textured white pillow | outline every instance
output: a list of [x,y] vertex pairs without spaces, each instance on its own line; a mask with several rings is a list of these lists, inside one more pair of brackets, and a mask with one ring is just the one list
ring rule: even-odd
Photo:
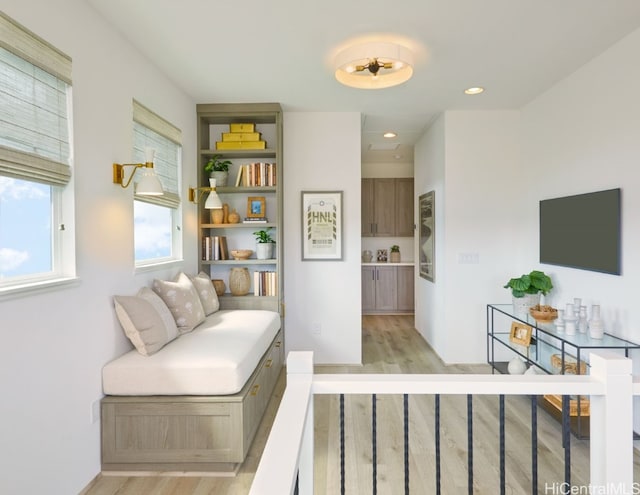
[[192,330],[205,319],[204,309],[197,292],[192,282],[184,273],[180,273],[174,281],[154,280],[152,287],[154,291],[161,297],[171,312],[178,328],[180,334],[186,333]]
[[197,275],[190,278],[198,294],[204,310],[205,315],[209,315],[219,310],[220,305],[217,294],[210,278],[205,272],[201,272]]
[[148,288],[143,287],[136,296],[114,296],[115,310],[119,320],[127,336],[140,354],[150,356],[156,352],[179,335],[177,327],[170,311],[160,297]]

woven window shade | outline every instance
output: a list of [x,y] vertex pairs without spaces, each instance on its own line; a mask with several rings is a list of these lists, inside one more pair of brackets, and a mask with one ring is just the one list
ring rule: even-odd
[[135,196],[136,200],[167,207],[176,208],[180,205],[179,184],[179,174],[181,158],[181,131],[177,128],[150,110],[134,100],[133,105],[134,134],[133,139],[133,158],[136,163],[143,163],[145,159],[145,149],[149,147],[155,149],[154,169],[163,186],[164,196]]
[[0,175],[54,185],[64,185],[71,179],[71,168],[70,123],[69,119],[71,98],[71,59],[28,30],[0,12],[0,125],[3,131],[0,137]]

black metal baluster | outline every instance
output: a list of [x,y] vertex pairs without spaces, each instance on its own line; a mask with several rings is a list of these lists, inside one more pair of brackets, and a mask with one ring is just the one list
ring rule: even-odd
[[377,428],[377,413],[376,394],[373,394],[372,397],[372,487],[372,491],[373,495],[377,495]]
[[340,456],[340,467],[341,495],[345,495],[345,435],[344,428],[345,430],[344,421],[344,394],[340,394]]
[[566,395],[563,395],[562,402],[562,424],[563,440],[565,471],[565,487],[571,487],[571,469],[570,446],[570,424],[569,419],[570,397]]
[[531,439],[532,447],[531,445],[532,463],[532,493],[538,493],[538,462],[537,439],[537,399],[535,395],[531,395]]
[[472,415],[473,411],[472,404],[472,395],[468,394],[467,397],[467,407],[468,423],[467,427],[468,431],[468,491],[469,495],[473,495],[473,420]]
[[296,477],[296,479],[294,491],[294,495],[299,495],[299,474],[297,474]]
[[404,469],[404,473],[405,495],[409,495],[409,419],[408,398],[408,394],[404,394],[403,400],[404,404]]
[[440,444],[440,396],[438,393],[435,397],[435,436],[436,470],[436,495],[441,495],[441,467]]
[[500,394],[499,399],[499,437],[500,445],[499,449],[500,461],[500,494],[505,495],[506,491],[506,475],[505,464],[506,454],[505,456],[506,448],[505,425],[505,396]]

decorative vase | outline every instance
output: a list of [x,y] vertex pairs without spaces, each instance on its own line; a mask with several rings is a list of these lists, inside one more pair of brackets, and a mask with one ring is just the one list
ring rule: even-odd
[[243,296],[249,293],[251,282],[250,275],[247,267],[233,267],[230,272],[229,279],[229,286],[231,294],[235,296]]
[[223,187],[227,185],[228,177],[228,172],[226,171],[213,171],[211,172],[210,173],[210,178],[212,178],[216,179],[216,186]]
[[223,212],[223,218],[222,223],[225,224],[229,223],[228,219],[229,211],[229,206],[226,202],[225,204],[224,202],[222,210]]
[[592,307],[592,311],[591,318],[588,323],[589,334],[591,338],[596,339],[603,339],[604,335],[604,326],[602,321],[600,317],[600,306],[595,303]]
[[273,257],[273,251],[274,243],[269,242],[267,243],[257,243],[256,250],[256,255],[257,259],[263,259],[261,260],[270,259]]
[[211,212],[211,222],[214,224],[221,224],[223,223],[224,215],[223,209],[217,208],[219,209],[212,209]]
[[215,291],[218,296],[222,296],[224,293],[226,289],[226,285],[223,279],[213,279],[212,281]]
[[391,252],[389,261],[392,263],[399,263],[401,260],[401,254],[398,250],[398,252]]
[[586,333],[588,328],[587,315],[587,309],[585,305],[580,306],[578,321],[578,331],[581,333]]
[[239,223],[240,221],[240,216],[234,208],[229,214],[228,217],[228,222],[232,224]]
[[514,357],[508,364],[508,372],[511,374],[522,374],[526,371],[527,367],[523,360],[518,356]]
[[514,313],[521,314],[528,314],[531,307],[540,304],[540,293],[535,294],[526,294],[522,297],[519,298],[514,296],[512,297],[512,301]]

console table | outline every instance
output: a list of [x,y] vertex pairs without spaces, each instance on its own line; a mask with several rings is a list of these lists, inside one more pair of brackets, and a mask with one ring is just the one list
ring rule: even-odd
[[[590,351],[598,349],[613,349],[629,357],[629,350],[640,349],[640,345],[606,333],[602,339],[592,339],[587,332],[570,335],[557,332],[553,322],[543,323],[536,321],[530,314],[515,312],[512,304],[487,304],[487,362],[492,368],[492,372],[508,373],[508,362],[516,356],[520,356],[529,367],[535,367],[536,371],[549,374],[580,373],[589,373],[590,361]],[[589,438],[589,398],[580,396],[572,396],[570,403],[570,423],[572,432],[579,438]],[[515,322],[531,327],[531,340],[527,347],[511,341],[511,326]],[[559,396],[544,396],[539,398],[539,404],[548,412],[558,419],[561,417],[562,401]]]

